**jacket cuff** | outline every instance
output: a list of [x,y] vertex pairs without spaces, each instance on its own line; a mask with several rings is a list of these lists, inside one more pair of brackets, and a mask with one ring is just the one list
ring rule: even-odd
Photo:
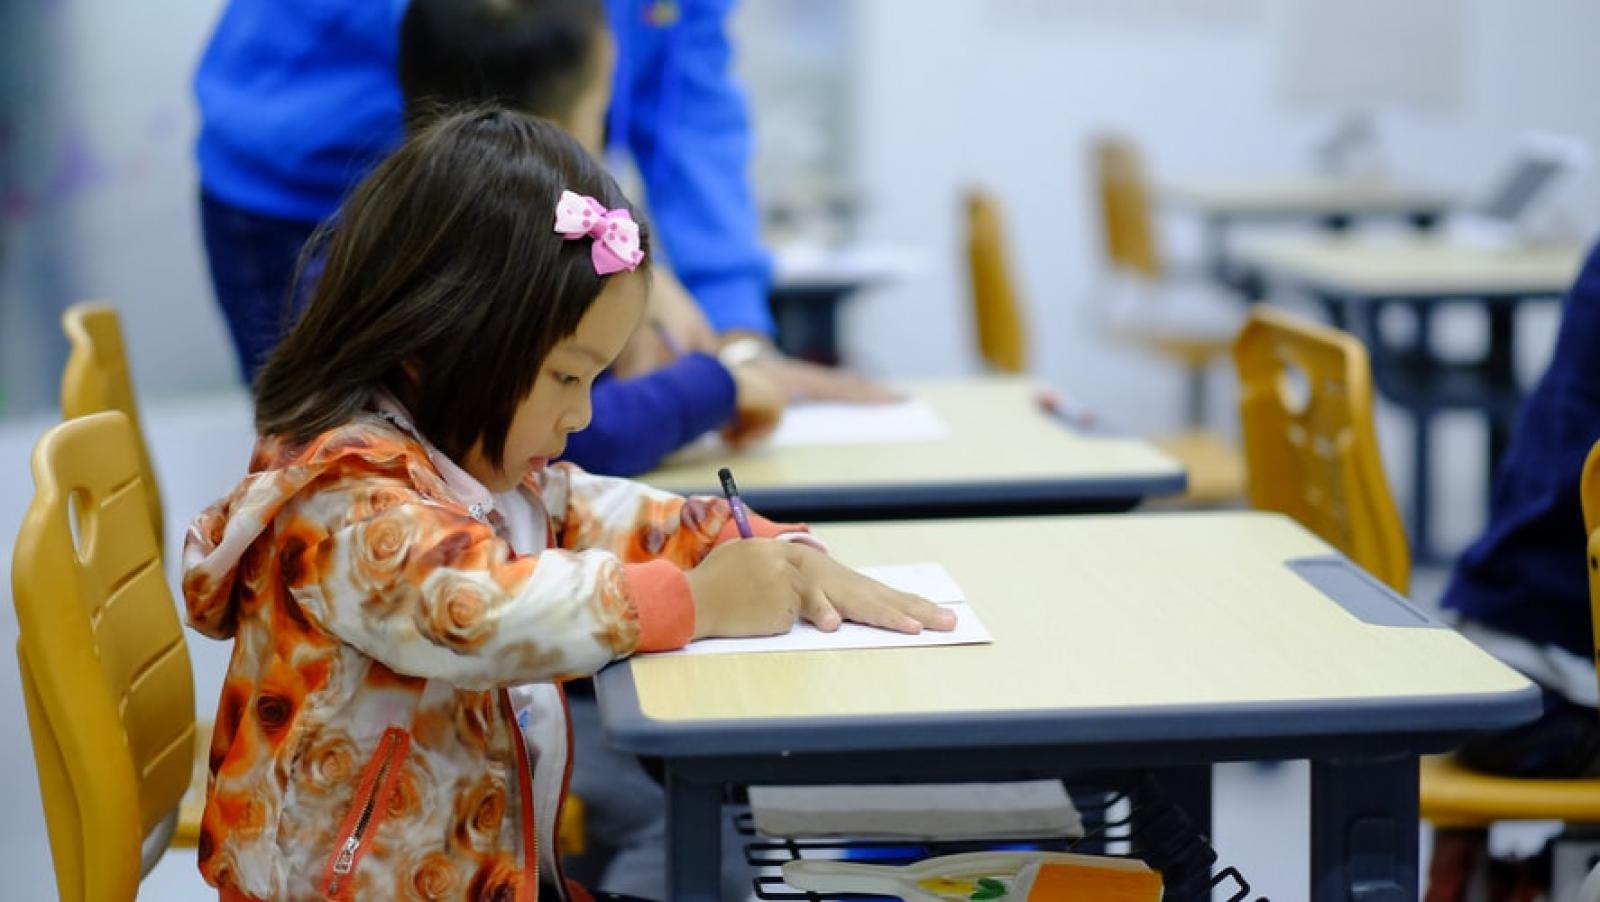
[[692,594],[686,574],[670,561],[657,560],[644,563],[624,565],[624,586],[636,613],[639,630],[638,652],[666,651],[682,647],[694,637],[695,611]]

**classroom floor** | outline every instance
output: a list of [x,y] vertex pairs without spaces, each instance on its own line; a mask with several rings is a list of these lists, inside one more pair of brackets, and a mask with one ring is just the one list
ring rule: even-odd
[[[1279,764],[1232,764],[1215,769],[1215,843],[1224,862],[1238,867],[1252,883],[1253,892],[1279,901],[1305,897],[1307,854],[1303,842],[1308,814],[1307,769],[1302,762]],[[179,549],[189,517],[229,488],[242,472],[252,437],[247,399],[242,393],[148,405],[146,428],[164,494],[167,516],[166,549]],[[0,855],[0,873],[6,874],[8,898],[42,899],[54,896],[48,849],[15,665],[0,666],[0,722],[14,725],[0,737],[0,807],[11,819]],[[34,439],[53,422],[41,417],[0,422],[0,498],[0,568],[8,573],[12,539],[29,497],[28,456]],[[175,902],[216,898],[198,878],[192,851],[173,850],[144,882],[143,898]],[[1440,543],[1454,545],[1468,539],[1481,518],[1482,491],[1477,490],[1439,492]],[[197,701],[203,713],[214,703],[226,664],[226,645],[195,637],[191,645],[197,684]],[[1449,455],[1440,455],[1440,485],[1481,487],[1481,461],[1458,447]],[[1425,567],[1415,574],[1414,597],[1431,606],[1442,590],[1447,571]],[[1538,825],[1496,840],[1518,845],[1536,844],[1544,831]],[[0,647],[14,648],[16,623],[10,613],[0,617]],[[1404,435],[1404,427],[1383,423],[1381,432]],[[176,573],[176,555],[171,556],[169,578]],[[1390,458],[1406,449],[1385,447]],[[2,591],[9,609],[9,582]]]

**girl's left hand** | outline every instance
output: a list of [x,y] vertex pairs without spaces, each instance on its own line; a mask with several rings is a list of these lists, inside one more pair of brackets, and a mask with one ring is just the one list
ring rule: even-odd
[[948,632],[956,627],[956,617],[952,612],[917,595],[896,590],[841,564],[829,556],[806,546],[796,544],[790,546],[790,558],[800,572],[801,616],[823,631],[832,632],[845,620],[908,634],[920,633],[924,628]]
[[767,437],[777,428],[787,401],[784,389],[753,364],[743,364],[730,369],[736,388],[736,407],[733,418],[723,430],[724,439],[734,450],[742,450]]

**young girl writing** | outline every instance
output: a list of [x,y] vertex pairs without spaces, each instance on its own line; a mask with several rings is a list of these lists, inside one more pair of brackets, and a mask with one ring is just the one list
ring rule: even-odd
[[327,244],[326,264],[304,316],[269,360],[256,385],[258,442],[247,479],[192,524],[185,550],[184,590],[191,625],[211,637],[235,641],[210,748],[211,773],[198,853],[201,871],[226,899],[400,898],[521,900],[583,893],[561,880],[552,850],[569,758],[559,683],[633,652],[674,648],[698,636],[780,633],[801,617],[829,630],[846,618],[902,631],[953,627],[946,611],[868,580],[793,538],[804,531],[754,518],[758,538],[739,542],[722,499],[678,497],[549,462],[588,420],[590,384],[620,351],[642,316],[648,273],[648,235],[593,158],[551,124],[509,112],[489,111],[446,116],[415,134],[350,197]]

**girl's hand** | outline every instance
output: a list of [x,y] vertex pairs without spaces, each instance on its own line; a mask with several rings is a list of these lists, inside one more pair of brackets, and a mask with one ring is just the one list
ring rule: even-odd
[[769,436],[777,427],[787,400],[785,390],[759,367],[747,364],[733,367],[730,371],[736,386],[736,409],[733,420],[723,429],[724,440],[735,450],[743,449]]
[[744,539],[725,543],[713,549],[707,557],[687,573],[695,608],[695,638],[756,636],[782,634],[794,626],[801,602],[799,570],[791,561],[789,543],[768,539]]
[[714,549],[700,564],[687,573],[696,610],[695,638],[772,635],[789,631],[800,615],[823,631],[834,631],[847,620],[905,633],[919,633],[924,627],[944,631],[955,628],[955,615],[921,597],[895,590],[845,567],[819,551],[804,545],[763,539],[730,541]]
[[833,632],[845,620],[909,634],[919,633],[925,628],[948,632],[956,627],[956,617],[952,612],[917,595],[896,590],[865,576],[813,548],[790,543],[790,557],[801,573],[801,614],[820,630]]

